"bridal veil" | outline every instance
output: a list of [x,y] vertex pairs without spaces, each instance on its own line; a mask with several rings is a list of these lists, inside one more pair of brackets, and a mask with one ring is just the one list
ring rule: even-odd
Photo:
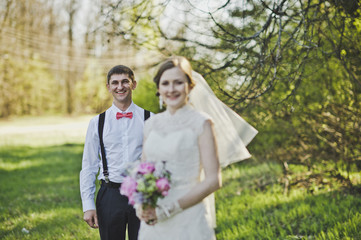
[[[196,84],[190,93],[189,100],[195,109],[205,112],[212,118],[218,153],[221,167],[225,167],[231,164],[251,157],[251,156],[246,147],[256,135],[259,132],[249,124],[230,108],[217,98],[203,77],[197,72],[193,71],[192,76]],[[213,194],[205,199],[206,206],[209,214],[208,218],[214,227],[216,227],[214,194]]]

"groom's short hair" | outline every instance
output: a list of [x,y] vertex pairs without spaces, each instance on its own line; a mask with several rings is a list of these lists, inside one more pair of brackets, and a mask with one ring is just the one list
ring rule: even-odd
[[127,74],[132,81],[133,83],[134,79],[134,73],[129,67],[122,65],[117,65],[110,69],[107,75],[107,84],[109,84],[110,79],[112,75],[117,74]]

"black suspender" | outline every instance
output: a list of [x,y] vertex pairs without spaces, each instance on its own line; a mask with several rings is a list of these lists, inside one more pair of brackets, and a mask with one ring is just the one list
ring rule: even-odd
[[148,119],[150,116],[150,112],[148,110],[144,110],[144,121]]
[[105,150],[103,140],[103,131],[104,127],[105,113],[107,112],[104,112],[100,114],[99,117],[98,131],[100,144],[101,150],[101,155],[103,166],[103,174],[107,183],[109,182],[109,175],[108,168],[106,160]]
[[[107,164],[105,151],[103,139],[103,133],[105,116],[105,112],[104,112],[99,115],[98,132],[101,150],[101,155],[103,167],[103,174],[105,178],[106,183],[110,182],[109,181],[109,175],[108,168]],[[149,111],[144,109],[144,121],[148,119],[150,117],[150,113]]]

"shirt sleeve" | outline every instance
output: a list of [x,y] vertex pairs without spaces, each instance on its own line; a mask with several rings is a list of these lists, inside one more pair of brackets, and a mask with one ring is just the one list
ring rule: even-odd
[[90,210],[95,210],[94,195],[95,195],[96,187],[95,182],[96,176],[99,170],[99,152],[100,148],[98,132],[98,124],[99,116],[92,118],[88,127],[85,141],[82,162],[82,168],[80,172],[80,191],[82,202],[83,212]]

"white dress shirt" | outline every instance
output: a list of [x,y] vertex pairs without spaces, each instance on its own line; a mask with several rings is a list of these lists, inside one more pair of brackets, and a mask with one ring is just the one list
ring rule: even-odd
[[[140,159],[142,151],[144,119],[144,110],[136,105],[132,102],[127,111],[122,111],[113,104],[110,108],[106,110],[103,133],[103,139],[109,175],[109,180],[120,184],[123,180],[122,175],[126,169],[127,163]],[[91,210],[95,209],[94,196],[96,188],[95,183],[95,178],[99,171],[98,179],[104,179],[102,162],[98,131],[99,114],[91,119],[88,128],[85,141],[82,163],[82,169],[80,172],[80,190],[83,207],[83,211]],[[133,119],[124,117],[116,120],[116,112],[126,113],[124,112],[133,112]]]

